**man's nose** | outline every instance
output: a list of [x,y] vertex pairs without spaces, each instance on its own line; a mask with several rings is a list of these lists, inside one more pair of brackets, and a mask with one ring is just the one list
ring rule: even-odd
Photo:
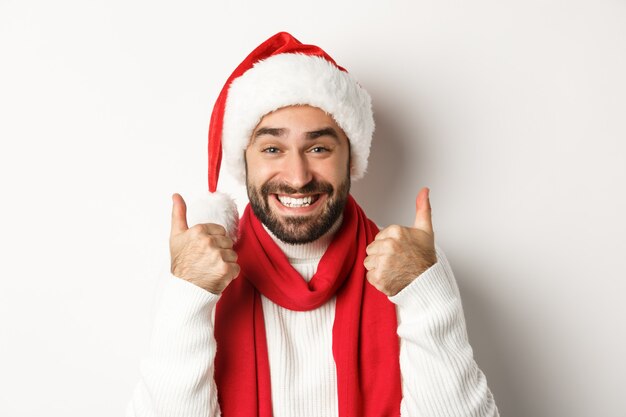
[[299,189],[310,182],[313,177],[311,171],[310,171],[308,162],[305,156],[297,153],[294,153],[287,158],[287,162],[285,165],[285,171],[283,175],[287,183],[294,188]]

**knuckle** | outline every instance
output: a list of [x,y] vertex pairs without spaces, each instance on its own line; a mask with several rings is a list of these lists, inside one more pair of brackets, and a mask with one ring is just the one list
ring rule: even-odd
[[379,275],[377,271],[375,270],[371,270],[373,271],[369,271],[366,275],[367,278],[370,283],[375,286],[378,285],[379,279]]
[[228,265],[224,262],[220,262],[217,267],[216,270],[220,275],[225,276],[228,274],[229,270]]
[[219,251],[219,256],[222,262],[228,262],[232,255],[229,250],[221,249]]
[[215,247],[216,245],[216,241],[215,237],[211,236],[212,235],[208,235],[204,237],[203,240],[206,245],[210,247]]
[[218,224],[213,224],[215,231],[216,234],[226,235],[226,230],[222,225]]
[[394,239],[389,239],[386,243],[387,249],[391,251],[392,252],[396,252],[400,249],[400,245],[398,241]]
[[201,224],[197,224],[188,229],[189,230],[191,235],[194,236],[199,236],[203,234],[204,234],[204,229],[202,225]]
[[387,238],[389,239],[383,239],[385,240],[381,241],[381,247],[384,248],[385,251],[390,251],[388,250],[392,249],[392,245],[393,239],[391,238]]
[[373,269],[378,262],[380,258],[380,255],[371,255],[373,256],[369,256],[365,259],[367,259],[368,266]]
[[395,233],[399,233],[402,227],[396,224],[392,224],[394,225],[390,225],[389,228],[390,232]]
[[402,227],[394,224],[388,227],[388,231],[389,235],[393,237],[397,237],[401,236],[402,232]]

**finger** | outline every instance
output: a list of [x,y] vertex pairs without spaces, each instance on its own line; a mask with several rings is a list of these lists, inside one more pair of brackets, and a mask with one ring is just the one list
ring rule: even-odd
[[429,190],[426,186],[420,190],[416,199],[416,214],[415,219],[413,227],[421,230],[433,236],[433,230],[431,213],[431,209],[429,197]]
[[376,241],[371,242],[366,248],[366,254],[369,255],[373,255],[376,251]]
[[227,236],[226,231],[224,227],[218,224],[210,223],[200,223],[192,226],[189,230],[194,233],[200,236]]
[[375,257],[371,256],[367,256],[364,260],[363,263],[366,269],[369,271],[373,270],[376,266],[376,261]]
[[233,263],[232,265],[232,269],[233,279],[237,278],[239,275],[241,271],[241,270],[240,266],[236,263]]
[[225,262],[232,263],[236,263],[238,256],[236,252],[232,250],[224,249],[220,251],[222,259]]
[[366,278],[369,283],[375,288],[380,291],[382,291],[379,281],[379,274],[375,271],[368,271],[366,274]]
[[188,228],[186,217],[186,210],[187,212],[186,204],[183,198],[180,194],[176,193],[172,195],[173,204],[172,209],[171,230],[171,234],[178,234],[187,230]]
[[402,236],[404,227],[396,224],[391,224],[393,225],[388,226],[379,232],[375,237],[374,242],[379,242],[385,239],[394,238],[399,238]]
[[382,240],[376,240],[371,243],[367,246],[366,250],[366,254],[371,256],[373,255],[377,255],[381,254],[385,252],[385,247],[384,249],[385,241],[386,239]]
[[224,276],[224,278],[230,280],[234,279],[239,275],[240,271],[240,266],[235,262],[227,262],[226,265],[226,272]]
[[227,235],[226,230],[222,225],[214,223],[204,223],[200,225],[204,228],[204,229],[206,233],[210,235],[225,236]]
[[212,242],[214,243],[215,247],[222,249],[232,249],[233,245],[234,245],[233,240],[226,236],[216,235],[211,235]]

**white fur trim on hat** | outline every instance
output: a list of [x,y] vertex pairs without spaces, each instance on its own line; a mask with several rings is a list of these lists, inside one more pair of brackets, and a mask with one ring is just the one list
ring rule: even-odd
[[366,170],[374,127],[371,99],[367,91],[358,84],[351,74],[340,70],[330,62],[321,57],[295,53],[282,53],[258,62],[250,69],[231,83],[226,102],[222,134],[223,164],[233,176],[243,182],[245,178],[244,152],[255,128],[263,116],[280,108],[292,105],[308,105],[319,108],[331,115],[344,132],[350,141],[352,166],[351,179],[356,180],[362,178]]
[[190,227],[196,224],[212,223],[222,225],[226,230],[231,239],[236,242],[238,233],[239,217],[236,204],[230,195],[221,192],[209,193],[193,200],[187,206],[187,220]]

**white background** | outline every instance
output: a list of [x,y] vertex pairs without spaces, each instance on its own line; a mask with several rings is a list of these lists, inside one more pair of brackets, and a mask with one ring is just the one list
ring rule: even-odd
[[[172,192],[191,198],[206,190],[206,136],[212,105],[227,76],[254,47],[277,31],[288,30],[302,42],[320,45],[366,87],[373,97],[377,126],[368,175],[353,187],[355,197],[378,224],[412,224],[415,194],[423,186],[430,186],[436,237],[451,262],[462,292],[470,339],[503,416],[626,417],[626,308],[625,304],[626,202],[626,4],[623,0],[541,1],[283,2],[110,1],[0,1],[0,176],[2,183],[0,211],[1,266],[0,295],[0,416],[121,416],[138,377],[139,363],[148,346],[159,278],[169,267],[168,239]],[[245,193],[224,176],[219,187],[232,192],[243,207]]]

